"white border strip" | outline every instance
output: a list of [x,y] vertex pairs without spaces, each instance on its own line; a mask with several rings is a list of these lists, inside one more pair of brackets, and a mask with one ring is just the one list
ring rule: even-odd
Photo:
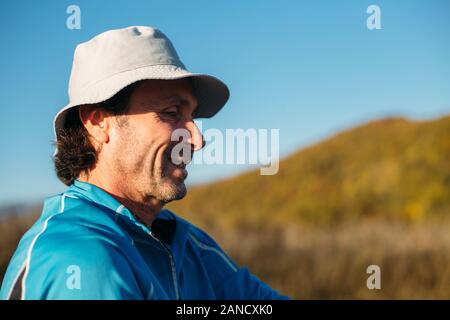
[[13,281],[11,286],[9,290],[9,292],[6,298],[6,300],[10,300],[11,296],[11,295],[16,284],[25,267],[26,263],[26,261],[24,261],[24,262],[21,266],[19,270],[19,271],[15,277],[14,281]]
[[65,205],[64,201],[67,194],[63,194],[61,198],[61,204],[60,211],[57,213],[49,217],[45,220],[44,225],[40,232],[34,237],[29,248],[28,249],[27,253],[27,257],[25,261],[25,273],[22,279],[21,289],[22,287],[21,296],[21,300],[25,300],[25,296],[26,286],[25,284],[26,280],[29,270],[31,260],[31,256],[32,250],[36,242],[39,237],[46,229],[48,225],[48,221],[55,216],[61,213],[63,213]]
[[121,213],[124,208],[124,205],[122,204],[120,205],[119,206],[116,210],[116,213]]

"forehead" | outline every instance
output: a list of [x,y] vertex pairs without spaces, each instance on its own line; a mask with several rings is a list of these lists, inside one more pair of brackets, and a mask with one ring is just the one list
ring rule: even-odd
[[197,100],[195,96],[191,82],[187,79],[178,79],[176,80],[144,80],[135,89],[131,97],[131,104],[137,103],[140,104],[152,103],[157,104],[167,101],[169,102],[177,99],[180,100],[184,100],[195,108],[197,104]]

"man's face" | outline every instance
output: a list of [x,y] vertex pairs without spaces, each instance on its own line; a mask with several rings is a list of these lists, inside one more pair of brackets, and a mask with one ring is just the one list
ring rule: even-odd
[[180,80],[146,80],[139,84],[130,97],[127,114],[122,116],[117,116],[110,130],[110,141],[108,145],[107,160],[114,171],[110,173],[120,177],[122,190],[132,198],[141,197],[145,198],[152,197],[164,203],[184,197],[187,191],[184,182],[187,176],[187,172],[185,168],[186,159],[181,165],[176,165],[178,159],[171,159],[171,151],[178,141],[171,141],[173,130],[184,129],[188,131],[191,138],[183,143],[189,143],[189,150],[199,150],[203,145],[203,138],[197,127],[192,120],[192,114],[197,105],[197,101],[194,95],[189,81],[185,79]]

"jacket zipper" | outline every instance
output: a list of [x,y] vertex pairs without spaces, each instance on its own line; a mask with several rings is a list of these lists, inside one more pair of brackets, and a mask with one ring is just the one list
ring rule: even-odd
[[176,275],[176,270],[174,261],[173,256],[171,252],[167,246],[161,241],[151,232],[150,231],[150,236],[162,245],[162,246],[168,255],[170,263],[172,275],[174,286],[176,298],[178,300],[180,300],[180,297],[178,283]]

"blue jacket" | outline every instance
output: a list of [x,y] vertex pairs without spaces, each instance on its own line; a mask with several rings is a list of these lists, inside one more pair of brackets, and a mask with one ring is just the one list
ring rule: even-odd
[[151,230],[136,220],[129,210],[107,193],[94,185],[76,180],[64,193],[46,199],[41,216],[22,238],[11,260],[4,278],[0,293],[1,299],[286,299],[249,272],[247,268],[240,268],[231,260],[208,234],[166,209],[162,210],[154,221]]

